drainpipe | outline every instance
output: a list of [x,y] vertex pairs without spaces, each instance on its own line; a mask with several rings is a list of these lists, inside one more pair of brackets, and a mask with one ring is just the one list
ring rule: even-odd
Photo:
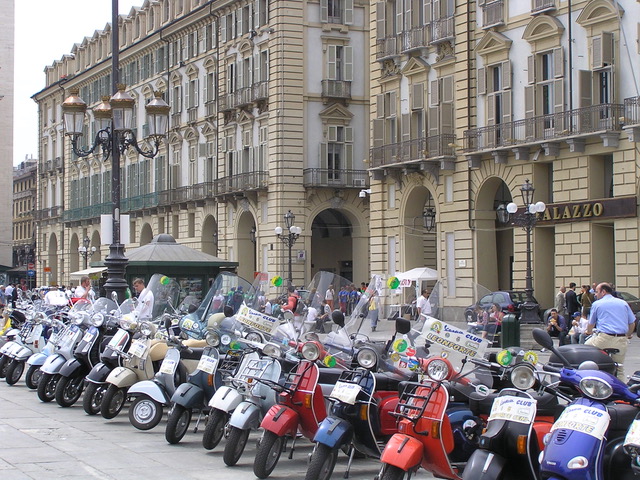
[[[568,0],[568,59],[569,81],[569,110],[572,111],[573,109],[573,62],[572,58],[573,54],[573,50],[572,43],[573,45],[572,30],[572,0]],[[573,130],[573,122],[570,122],[570,129]]]

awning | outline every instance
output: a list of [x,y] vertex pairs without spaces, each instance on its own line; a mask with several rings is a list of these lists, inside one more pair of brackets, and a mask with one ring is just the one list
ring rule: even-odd
[[99,278],[103,272],[108,269],[105,267],[93,267],[82,270],[70,273],[70,278],[80,278],[84,276],[88,276],[93,279]]

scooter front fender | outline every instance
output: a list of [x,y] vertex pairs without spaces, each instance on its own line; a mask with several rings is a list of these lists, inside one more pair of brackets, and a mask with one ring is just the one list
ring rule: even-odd
[[112,368],[103,363],[98,363],[100,364],[95,365],[85,379],[89,382],[98,384],[106,382],[109,375],[113,370]]
[[171,402],[182,406],[186,408],[200,408],[205,403],[204,392],[201,388],[196,385],[189,383],[184,383],[179,385],[171,398]]
[[42,366],[45,362],[49,355],[48,355],[44,353],[35,353],[30,356],[26,363],[29,366],[35,366],[39,365]]
[[82,363],[74,358],[68,360],[61,368],[59,372],[61,376],[66,377],[71,377],[79,370],[83,367]]
[[423,459],[424,449],[422,442],[415,438],[405,434],[398,433],[393,435],[383,450],[380,461],[383,463],[394,466],[406,471],[419,465]]
[[462,477],[463,480],[485,480],[501,478],[501,473],[506,469],[506,460],[505,458],[490,451],[482,449],[476,449],[467,462]]
[[239,404],[234,410],[229,421],[229,425],[242,430],[246,430],[259,427],[260,421],[260,408],[254,404],[246,401]]
[[155,401],[162,404],[168,404],[170,399],[164,390],[159,384],[151,380],[144,380],[133,385],[128,391],[128,395],[134,396],[145,395],[149,397]]
[[353,435],[353,426],[346,420],[335,417],[329,416],[322,421],[312,441],[316,443],[321,443],[332,449],[338,448],[343,445],[350,443]]
[[22,346],[22,347],[12,353],[12,357],[16,360],[21,361],[25,361],[29,359],[29,358],[33,353],[33,351],[27,347]]
[[278,436],[283,436],[287,434],[295,435],[297,431],[299,423],[299,415],[293,408],[283,405],[273,405],[262,420],[260,427],[271,432],[272,432]]
[[138,376],[132,369],[124,367],[119,367],[110,372],[107,378],[106,382],[114,385],[119,388],[127,388],[135,384],[138,380]]
[[49,356],[44,363],[41,368],[42,372],[46,374],[54,374],[52,375],[58,374],[62,367],[67,361],[65,357],[59,354],[54,354],[56,355]]
[[16,342],[8,342],[8,343],[4,345],[2,349],[4,351],[0,352],[0,353],[8,357],[13,358],[14,354],[23,347],[22,345]]
[[215,408],[228,413],[232,411],[243,401],[244,397],[236,390],[227,386],[224,386],[216,391],[209,403],[209,407]]

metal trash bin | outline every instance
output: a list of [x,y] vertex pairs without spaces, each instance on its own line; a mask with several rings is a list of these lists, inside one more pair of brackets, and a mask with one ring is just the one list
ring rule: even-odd
[[502,348],[513,347],[520,347],[520,323],[515,314],[511,313],[504,316],[502,322],[500,343]]

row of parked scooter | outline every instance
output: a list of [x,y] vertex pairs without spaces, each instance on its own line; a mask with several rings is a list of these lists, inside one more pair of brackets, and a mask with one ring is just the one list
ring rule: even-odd
[[[203,427],[202,446],[210,451],[224,443],[223,461],[231,467],[241,459],[251,432],[260,431],[253,467],[257,478],[269,478],[287,449],[291,459],[298,441],[314,442],[305,479],[331,479],[341,451],[348,457],[345,479],[355,457],[371,457],[380,460],[379,480],[410,478],[423,468],[439,478],[462,479],[629,479],[640,473],[639,378],[633,377],[627,386],[615,377],[616,366],[607,353],[583,344],[556,348],[545,330],[533,330],[536,341],[554,353],[544,365],[535,352],[510,351],[490,352],[491,339],[484,339],[445,322],[449,311],[444,305],[431,304],[436,316],[412,321],[396,318],[394,331],[387,340],[376,341],[367,336],[370,304],[382,310],[387,282],[375,275],[348,317],[337,309],[331,315],[332,329],[304,318],[312,308],[319,310],[327,290],[350,282],[327,272],[316,274],[303,301],[307,308],[274,317],[264,313],[262,274],[252,285],[231,273],[220,273],[199,305],[188,295],[177,308],[178,284],[162,274],[153,275],[147,287],[155,299],[151,318],[142,318],[135,298],[119,304],[115,297],[50,309],[39,302],[25,299],[16,309],[5,309],[4,345],[0,348],[0,375],[12,386],[25,374],[26,387],[36,390],[40,400],[70,407],[82,398],[84,412],[112,420],[129,403],[129,422],[142,431],[158,426],[168,410],[164,436],[169,444],[180,443],[195,421],[194,433]],[[432,304],[446,297],[438,284],[432,289]]]

